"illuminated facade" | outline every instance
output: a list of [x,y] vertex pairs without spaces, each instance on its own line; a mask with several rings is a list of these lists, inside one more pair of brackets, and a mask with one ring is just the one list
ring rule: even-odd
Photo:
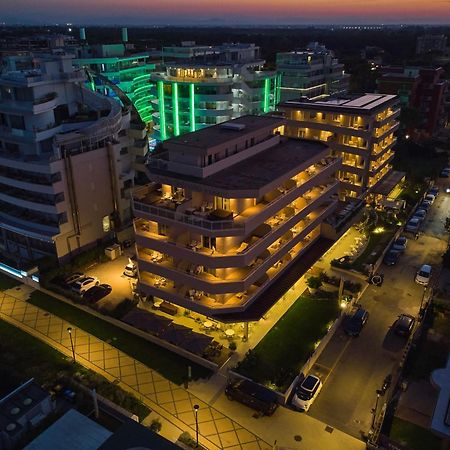
[[332,52],[316,42],[311,42],[305,50],[277,53],[276,60],[277,70],[280,76],[280,100],[284,101],[303,98],[312,99],[322,99],[332,95],[341,95],[346,93],[348,89],[349,79],[349,75],[344,73],[344,65],[339,62]]
[[139,288],[142,294],[161,299],[220,320],[228,313],[242,313],[261,298],[261,294],[309,250],[321,236],[322,223],[336,208],[338,184],[334,175],[340,167],[340,158],[332,157],[326,144],[282,137],[279,133],[284,124],[283,119],[267,116],[243,116],[243,117],[165,141],[160,151],[152,155],[147,166],[150,184],[135,191],[133,201],[134,223],[139,271]]
[[74,65],[79,67],[88,68],[92,74],[91,82],[93,90],[109,97],[117,97],[116,93],[101,77],[105,77],[124,93],[130,99],[137,110],[143,122],[148,124],[151,120],[152,106],[151,102],[154,97],[151,92],[150,75],[155,69],[155,64],[149,54],[135,54],[127,55],[125,44],[108,44],[102,45],[82,46],[78,51],[78,57],[74,61]]
[[275,72],[263,70],[264,61],[259,58],[259,48],[252,44],[224,44],[220,46],[197,46],[190,42],[178,47],[167,47],[163,49],[164,71],[150,75],[154,85],[152,93],[155,97],[153,118],[154,130],[153,138],[163,140],[197,130],[248,114],[260,114],[273,111],[278,101],[279,78]]
[[36,261],[45,256],[50,256],[65,260],[110,235],[111,231],[131,222],[130,200],[133,178],[130,155],[122,150],[130,145],[128,133],[130,113],[117,102],[84,88],[85,75],[83,70],[73,70],[72,55],[60,54],[52,55],[36,57],[15,57],[5,60],[7,66],[0,79],[0,253],[20,266],[24,262]]
[[340,199],[348,197],[361,197],[374,190],[388,177],[392,169],[391,163],[394,157],[393,148],[396,142],[394,134],[399,128],[398,118],[400,113],[399,100],[396,95],[366,94],[358,97],[343,99],[336,99],[312,102],[288,101],[280,104],[279,110],[283,112],[287,122],[283,132],[285,136],[317,140],[327,143],[335,155],[342,157],[342,167],[338,174],[338,178],[341,184]]

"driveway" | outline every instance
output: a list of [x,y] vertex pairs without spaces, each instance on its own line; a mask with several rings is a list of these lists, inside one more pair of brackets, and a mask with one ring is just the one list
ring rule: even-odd
[[[370,315],[367,324],[359,337],[350,339],[341,330],[335,334],[313,369],[325,382],[321,393],[309,411],[309,415],[354,436],[359,438],[370,430],[372,422],[372,410],[376,402],[376,391],[381,388],[385,376],[393,371],[402,356],[406,340],[393,334],[391,327],[397,316],[402,313],[417,315],[419,310],[424,289],[413,281],[417,269],[424,263],[430,264],[437,269],[441,261],[441,255],[445,250],[448,236],[444,229],[445,217],[450,214],[450,196],[442,191],[433,205],[424,225],[423,233],[417,241],[409,240],[407,249],[396,265],[391,267],[381,266],[379,270],[385,275],[382,287],[369,286],[360,302]],[[379,409],[383,400],[381,397]]]

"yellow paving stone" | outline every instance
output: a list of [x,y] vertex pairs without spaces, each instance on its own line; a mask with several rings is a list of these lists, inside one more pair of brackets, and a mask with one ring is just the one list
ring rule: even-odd
[[195,425],[195,419],[194,412],[192,411],[189,411],[185,412],[178,414],[178,418],[185,423],[190,426]]
[[241,428],[235,431],[239,439],[240,443],[246,443],[250,442],[255,441],[256,438],[254,434],[243,428]]
[[122,377],[127,375],[134,374],[135,374],[135,369],[134,364],[125,366],[124,367],[121,363],[120,368],[120,370]]
[[166,403],[161,407],[163,408],[171,414],[174,415],[176,414],[176,407],[174,403],[173,402],[171,403]]
[[172,395],[170,391],[162,392],[160,392],[156,391],[156,396],[158,404],[162,405],[165,403],[172,402],[173,404],[173,399]]
[[135,374],[130,374],[132,375],[124,375],[126,376],[121,375],[121,381],[134,388],[135,388],[139,385],[138,384],[137,378]]
[[90,353],[90,361],[95,361],[102,360],[103,362],[104,356],[103,351],[99,351],[93,352],[91,346]]
[[213,420],[213,418],[212,413],[210,408],[204,408],[199,410],[198,417],[199,423],[207,422],[208,421]]
[[89,345],[82,345],[76,344],[75,346],[75,350],[77,354],[86,355],[84,354],[89,354]]
[[[139,382],[139,388],[138,390],[141,394],[146,395],[153,394],[154,392],[154,388],[153,383],[148,383],[142,384]],[[141,380],[137,380],[139,381]]]
[[206,438],[218,447],[221,448],[222,448],[222,444],[218,435],[211,435]]
[[222,432],[220,435],[220,438],[224,447],[228,447],[232,446],[237,445],[239,444],[239,440],[237,435],[235,431],[230,431],[226,432]]
[[209,421],[207,422],[203,422],[199,424],[199,431],[202,435],[207,437],[211,435],[217,435],[217,429],[216,429],[214,421]]
[[115,368],[119,369],[119,363],[118,358],[110,358],[104,360],[104,365],[106,369]]
[[189,397],[189,393],[184,390],[180,388],[176,388],[178,389],[172,389],[172,394],[174,398],[175,401],[179,401],[188,399]]
[[193,404],[189,401],[191,400],[182,400],[180,401],[176,401],[176,406],[178,413],[189,412],[187,411],[192,411],[193,407]]
[[108,373],[110,373],[112,375],[116,378],[120,378],[120,371],[118,367],[116,368],[107,368]]
[[221,419],[225,418],[225,415],[216,410],[211,408],[211,412],[214,419],[215,420]]
[[241,442],[241,446],[242,450],[260,450],[267,447],[265,447],[261,446],[258,441],[252,441],[254,442],[242,443]]
[[142,374],[148,372],[150,372],[150,369],[144,365],[138,362],[136,362],[135,365],[136,369],[136,373],[138,374]]
[[160,392],[169,391],[170,389],[170,384],[169,382],[165,380],[166,381],[160,381],[154,382],[156,392]]
[[241,445],[234,445],[230,446],[224,447],[224,450],[226,447],[226,450],[242,450],[242,449]]
[[215,422],[219,433],[222,433],[234,430],[233,422],[228,418],[224,417],[224,418],[216,420]]

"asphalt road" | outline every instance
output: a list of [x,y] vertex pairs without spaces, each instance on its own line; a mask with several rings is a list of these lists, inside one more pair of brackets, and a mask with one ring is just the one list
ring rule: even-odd
[[[441,191],[427,216],[421,235],[417,241],[410,239],[406,251],[395,266],[387,267],[383,265],[379,269],[385,276],[383,285],[379,287],[369,286],[361,299],[362,306],[369,311],[370,317],[360,336],[355,338],[349,338],[341,329],[337,332],[311,371],[319,375],[324,382],[322,391],[310,409],[308,414],[340,430],[359,438],[370,430],[373,416],[371,411],[376,402],[376,391],[381,388],[385,376],[394,370],[404,351],[406,339],[395,335],[390,328],[399,314],[404,313],[418,315],[424,288],[414,282],[415,273],[421,265],[427,263],[437,268],[447,244],[448,235],[444,228],[445,218],[450,215],[450,194]],[[383,398],[379,402],[380,409]]]

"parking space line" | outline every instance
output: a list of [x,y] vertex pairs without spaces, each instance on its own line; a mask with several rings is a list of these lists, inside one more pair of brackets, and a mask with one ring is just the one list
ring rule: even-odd
[[325,385],[325,383],[339,362],[346,350],[352,341],[352,340],[350,337],[347,342],[341,351],[336,359],[336,360],[330,369],[329,372],[325,378],[323,382]]

